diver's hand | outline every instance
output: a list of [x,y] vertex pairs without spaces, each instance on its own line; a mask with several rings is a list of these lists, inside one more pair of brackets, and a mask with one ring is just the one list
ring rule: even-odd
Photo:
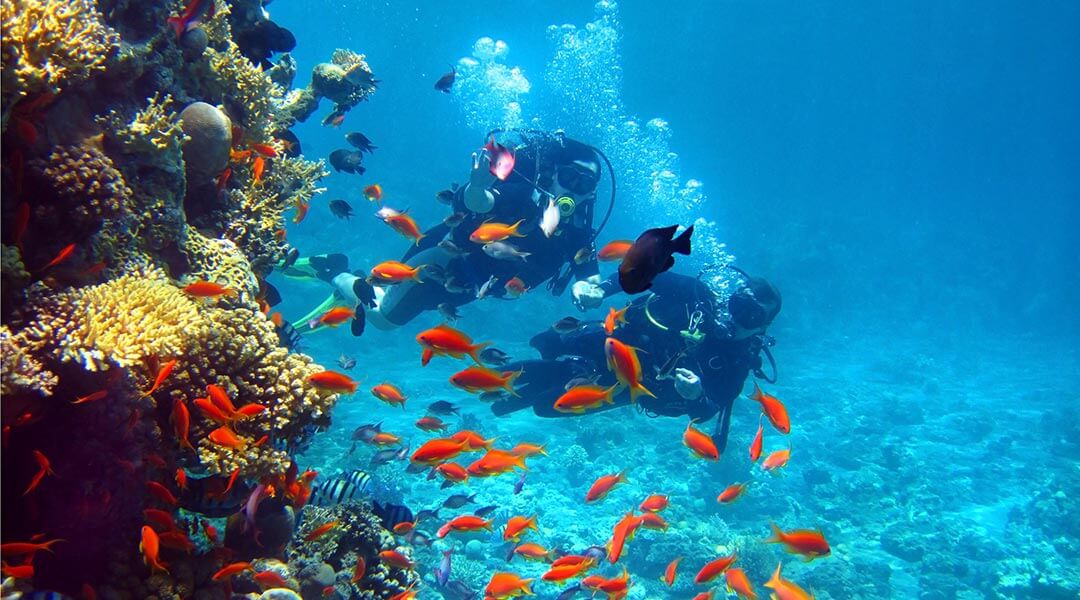
[[491,173],[489,156],[486,151],[472,153],[472,168],[469,181],[464,191],[463,197],[466,208],[475,213],[487,213],[493,208],[497,191],[490,189],[491,185],[496,181],[496,177]]
[[703,388],[700,379],[696,374],[688,369],[678,367],[675,371],[675,387],[678,394],[688,400],[696,400],[703,394]]
[[578,281],[573,284],[571,291],[573,302],[578,309],[582,311],[600,306],[604,298],[604,290],[599,286],[600,280],[599,276],[594,275],[584,280]]

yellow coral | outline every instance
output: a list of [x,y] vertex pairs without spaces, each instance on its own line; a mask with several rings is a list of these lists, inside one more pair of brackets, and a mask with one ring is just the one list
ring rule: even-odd
[[191,227],[186,227],[184,239],[181,248],[193,268],[189,271],[190,278],[216,282],[238,291],[248,293],[252,298],[258,291],[258,282],[253,274],[250,262],[232,241],[224,239],[210,239]]
[[284,96],[284,90],[272,81],[267,74],[250,62],[240,51],[236,44],[230,41],[228,46],[223,52],[210,47],[206,51],[213,76],[224,92],[244,108],[245,114],[242,123],[250,137],[257,141],[266,141],[277,128],[277,104]]
[[22,392],[34,392],[48,397],[58,382],[57,376],[46,369],[33,354],[41,350],[42,342],[28,338],[24,333],[13,334],[6,325],[0,325],[0,360],[2,360],[2,372],[0,372],[0,394],[7,395]]
[[[173,100],[171,96],[158,93],[148,99],[148,105],[129,119],[123,116],[115,108],[99,121],[109,129],[111,137],[118,141],[125,154],[139,154],[142,162],[154,162],[173,170],[179,169],[182,145],[187,138],[180,125],[177,114],[172,108]],[[154,156],[154,160],[146,160]]]
[[0,15],[2,34],[2,107],[5,115],[18,100],[27,95],[43,92],[58,92],[69,82],[81,80],[102,69],[119,42],[119,37],[112,29],[100,22],[92,0],[2,0]]
[[170,282],[159,269],[147,268],[98,285],[35,298],[33,304],[37,311],[37,318],[27,329],[29,336],[43,342],[59,360],[77,362],[88,370],[106,370],[110,364],[125,367],[140,365],[147,357],[174,357],[183,355],[206,328],[197,304]]

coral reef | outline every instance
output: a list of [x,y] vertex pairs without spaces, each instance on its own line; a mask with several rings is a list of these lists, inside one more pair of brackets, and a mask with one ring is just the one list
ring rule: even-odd
[[2,62],[0,76],[3,91],[0,95],[0,104],[5,122],[12,107],[24,97],[44,93],[58,93],[70,84],[86,79],[104,68],[115,52],[119,39],[115,32],[100,22],[92,0],[4,0],[0,6],[0,30],[2,34]]
[[129,118],[123,116],[114,109],[105,116],[102,124],[109,136],[110,140],[117,144],[119,152],[130,157],[135,157],[141,165],[151,164],[164,170],[175,170],[180,163],[181,148],[187,138],[176,113],[172,110],[173,100],[169,95],[156,94],[149,99],[146,107],[136,112]]
[[57,224],[66,223],[80,229],[95,230],[102,220],[118,216],[126,207],[132,193],[112,159],[101,150],[93,139],[79,146],[62,146],[54,148],[48,156],[32,161],[27,165],[32,177],[40,181],[41,188],[47,192],[37,197],[52,200],[48,204],[42,203],[37,206],[34,217],[39,223],[45,221]]
[[228,116],[214,106],[203,102],[195,102],[184,108],[180,115],[181,126],[188,139],[183,143],[183,157],[188,179],[209,179],[217,176],[228,165],[229,151],[232,145],[232,126]]

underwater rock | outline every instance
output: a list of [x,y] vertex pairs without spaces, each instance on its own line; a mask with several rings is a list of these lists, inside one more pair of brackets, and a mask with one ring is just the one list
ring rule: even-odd
[[882,549],[897,557],[910,562],[916,562],[922,560],[927,550],[922,536],[910,530],[910,525],[894,524],[883,532],[880,539]]
[[183,144],[183,157],[188,178],[195,184],[217,176],[228,164],[229,152],[232,142],[232,124],[228,116],[214,106],[204,102],[195,102],[184,108],[180,115],[181,126],[189,139]]
[[194,60],[202,56],[208,45],[209,41],[208,33],[201,27],[194,27],[183,34],[180,40],[180,44],[183,51],[184,58],[188,60]]
[[347,80],[345,70],[341,67],[332,63],[320,63],[313,67],[311,84],[313,93],[318,97],[325,97],[339,103],[348,99],[355,86]]
[[282,588],[275,588],[263,592],[258,598],[258,600],[303,600],[301,596],[290,590]]

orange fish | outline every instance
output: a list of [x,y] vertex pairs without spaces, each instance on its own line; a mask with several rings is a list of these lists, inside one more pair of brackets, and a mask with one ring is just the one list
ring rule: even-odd
[[778,563],[777,568],[772,577],[764,586],[773,590],[772,597],[778,600],[813,600],[813,596],[794,583],[783,578],[781,574],[781,569],[782,563]]
[[279,312],[275,312],[269,315],[269,319],[274,325],[277,329],[283,327],[284,323],[284,319],[283,315]]
[[153,481],[149,481],[145,483],[146,490],[158,500],[170,506],[177,507],[178,502],[174,495],[168,489],[158,482]]
[[789,553],[802,555],[807,562],[831,554],[831,549],[822,532],[815,530],[794,530],[787,532],[782,531],[775,523],[770,523],[773,532],[772,536],[763,542],[768,543],[781,543]]
[[73,401],[72,400],[72,404],[80,404],[94,401],[102,399],[106,397],[108,393],[107,390],[100,390],[85,396],[82,396]]
[[501,474],[511,471],[516,467],[526,471],[525,458],[522,456],[517,456],[503,450],[491,449],[481,458],[469,465],[467,469],[470,475],[480,477],[486,477]]
[[395,284],[405,281],[410,280],[423,283],[420,274],[422,266],[412,267],[407,264],[398,261],[390,260],[378,264],[371,269],[370,274],[372,283]]
[[631,240],[615,240],[603,246],[597,254],[597,260],[607,262],[611,261],[622,260],[634,242]]
[[190,418],[190,413],[185,402],[181,399],[174,399],[173,408],[171,419],[174,427],[174,433],[179,443],[181,448],[186,448],[194,452],[196,451],[189,440]]
[[470,234],[470,240],[476,243],[484,244],[501,241],[511,237],[526,237],[518,232],[518,228],[524,220],[524,218],[511,225],[495,222],[490,222],[486,221]]
[[139,545],[139,550],[143,555],[145,564],[149,565],[153,571],[161,571],[168,574],[167,565],[159,561],[160,543],[160,539],[155,531],[150,526],[143,526],[141,530],[141,541]]
[[447,424],[442,421],[437,417],[431,416],[425,416],[416,421],[415,426],[424,431],[432,432],[433,431],[444,431],[448,428]]
[[678,565],[682,557],[677,557],[669,563],[665,570],[664,575],[661,579],[665,582],[668,587],[672,587],[676,577]]
[[485,599],[492,600],[503,600],[523,595],[532,595],[533,593],[530,586],[533,579],[523,579],[514,573],[506,572],[496,572],[491,577],[485,589],[484,593]]
[[604,328],[607,335],[611,336],[617,327],[619,323],[626,324],[627,322],[625,314],[629,307],[629,305],[620,310],[616,310],[613,306],[609,308],[609,312],[604,322]]
[[465,468],[456,463],[444,463],[435,467],[436,472],[443,476],[446,480],[454,482],[463,482],[468,480],[469,475]]
[[[19,556],[28,554],[32,555],[42,551],[52,552],[51,546],[59,542],[66,541],[61,539],[54,539],[44,542],[7,542],[0,545],[0,556],[6,559],[15,556]],[[30,539],[40,539],[39,536],[34,536]]]
[[170,513],[159,509],[151,509],[143,509],[143,516],[147,521],[158,525],[166,531],[170,531],[178,529],[177,524]]
[[786,466],[790,458],[790,448],[786,449],[778,450],[771,453],[763,460],[761,468],[767,471],[775,471]]
[[521,375],[523,371],[505,371],[501,373],[482,366],[472,366],[456,373],[450,377],[450,382],[460,388],[472,393],[505,389],[513,396],[518,396],[513,387],[513,381]]
[[616,485],[627,481],[625,471],[615,474],[611,474],[599,477],[593,484],[588,491],[585,498],[586,503],[592,502],[604,498]]
[[544,446],[523,442],[518,444],[510,450],[510,453],[517,456],[530,457],[536,455],[547,455]]
[[417,582],[412,582],[406,590],[403,591],[390,597],[389,600],[415,600],[418,593],[414,588]]
[[718,495],[717,501],[722,504],[729,504],[734,502],[742,496],[746,489],[747,485],[742,483],[736,483],[729,486]]
[[380,432],[375,433],[371,439],[372,444],[384,446],[387,445],[400,444],[401,440],[400,437],[388,432]]
[[466,447],[466,442],[442,438],[436,438],[422,444],[412,455],[410,460],[414,463],[432,465],[448,461],[464,451]]
[[421,239],[426,236],[420,230],[414,219],[408,215],[403,213],[388,216],[383,220],[396,231],[400,234],[408,239],[413,240],[417,246]]
[[642,523],[639,517],[635,516],[632,511],[626,514],[614,527],[612,540],[608,543],[608,558],[611,564],[615,564],[619,559],[624,548],[627,540],[632,539],[636,530]]
[[355,310],[347,307],[342,307],[338,306],[330,309],[321,315],[318,319],[314,319],[309,322],[309,328],[314,329],[320,325],[335,327],[347,322],[355,317]]
[[278,154],[275,148],[271,145],[258,143],[252,143],[250,146],[252,150],[268,158],[276,158]]
[[487,520],[475,515],[461,515],[452,519],[441,527],[437,532],[437,537],[441,539],[451,532],[473,532],[482,530],[491,531],[493,520]]
[[424,348],[431,351],[434,355],[449,356],[460,359],[467,355],[471,357],[478,365],[482,364],[479,358],[479,352],[492,343],[488,342],[475,344],[467,334],[446,324],[442,324],[436,327],[420,332],[416,337],[416,341]]
[[266,165],[266,161],[264,157],[260,155],[255,157],[252,168],[253,172],[253,184],[260,184]]
[[268,410],[266,406],[255,403],[250,403],[244,405],[237,409],[235,414],[239,418],[250,418]]
[[644,512],[658,512],[666,509],[669,505],[669,498],[665,495],[650,495],[640,504],[639,509]]
[[642,385],[642,369],[635,348],[624,343],[612,337],[608,337],[605,342],[605,354],[609,370],[614,372],[619,382],[629,387],[630,391],[631,402],[635,402],[637,397],[642,393],[655,398],[655,395]]
[[586,384],[573,387],[557,399],[554,404],[554,409],[559,412],[581,414],[587,411],[601,407],[604,403],[613,404],[613,394],[618,390],[618,384],[605,388],[590,384]]
[[554,560],[551,565],[552,567],[567,566],[577,566],[587,562],[590,566],[594,562],[592,558],[584,555],[565,555]]
[[404,409],[407,399],[400,389],[389,383],[385,382],[375,386],[371,390],[372,395],[384,402],[392,406],[398,405]]
[[451,440],[465,442],[465,451],[490,450],[496,439],[497,438],[484,439],[479,433],[469,430],[461,430],[450,436]]
[[240,150],[230,149],[230,161],[234,163],[244,162],[248,160],[252,156],[252,152],[250,149],[246,150]]
[[414,530],[417,523],[414,521],[404,521],[394,525],[391,530],[398,535],[404,535]]
[[213,403],[222,413],[226,415],[233,421],[236,417],[236,409],[230,397],[224,388],[214,384],[208,384],[206,389],[208,396]]
[[514,516],[509,519],[504,529],[503,536],[503,540],[516,542],[520,541],[520,537],[529,529],[539,532],[536,522],[537,515],[528,518],[521,516]]
[[521,556],[529,560],[546,561],[550,560],[554,552],[549,550],[538,544],[529,542],[517,545],[513,549],[512,554]]
[[737,559],[737,555],[733,552],[731,555],[718,558],[704,565],[695,577],[694,582],[698,585],[710,582],[715,578],[720,575],[734,563]]
[[41,270],[46,270],[63,262],[72,256],[77,246],[76,244],[72,243],[60,250],[60,251],[51,261],[41,268]]
[[668,527],[668,523],[660,514],[653,512],[646,512],[638,517],[642,527],[649,529],[666,531]]
[[362,556],[358,556],[356,565],[355,565],[352,577],[350,578],[351,583],[355,584],[362,580],[366,572],[366,562]]
[[786,408],[782,402],[773,396],[763,392],[755,381],[753,391],[750,398],[761,403],[762,411],[775,428],[782,433],[787,435],[790,431],[790,421]]
[[307,380],[319,389],[339,393],[354,393],[359,384],[346,375],[336,372],[327,370],[315,373],[308,376]]
[[504,288],[509,295],[515,298],[520,296],[528,291],[528,289],[523,280],[516,276],[505,282]]
[[222,191],[226,187],[228,183],[231,178],[232,171],[231,167],[226,167],[218,176],[215,182],[215,188],[218,192]]
[[288,582],[278,574],[272,571],[264,571],[256,573],[253,577],[254,581],[264,590],[275,588],[288,588],[289,586]]
[[759,426],[755,436],[749,448],[749,454],[752,462],[756,462],[759,458],[761,454],[763,445],[763,426],[759,417]]
[[380,184],[372,184],[365,187],[363,191],[364,196],[370,201],[380,202],[383,196],[383,192]]
[[207,438],[210,442],[222,447],[236,449],[243,448],[248,442],[243,438],[239,437],[227,426],[222,426],[211,431]]
[[183,468],[177,468],[175,475],[175,480],[180,490],[187,490],[187,475]]
[[[298,198],[295,204],[296,212],[293,218],[294,225],[302,222],[306,217],[310,208],[310,203]],[[284,240],[284,230],[281,230],[281,239]]]
[[556,565],[553,563],[549,570],[542,574],[541,579],[560,584],[568,580],[581,575],[585,572],[592,566],[592,562],[587,560],[576,564],[570,564]]
[[254,570],[251,564],[247,562],[236,562],[222,568],[212,576],[212,581],[221,581],[226,580],[244,571],[252,571]]
[[36,488],[47,474],[52,475],[56,475],[52,469],[50,462],[46,456],[38,450],[33,450],[32,454],[39,467],[38,471],[33,477],[28,487],[22,494],[27,495]]
[[714,591],[710,590],[705,592],[701,592],[695,595],[692,600],[713,600],[713,592]]
[[694,421],[692,418],[683,434],[683,443],[690,449],[692,453],[701,458],[714,461],[719,459],[719,451],[712,438],[692,426]]
[[232,416],[226,414],[209,398],[196,398],[193,402],[203,416],[221,425],[227,424],[233,421]]
[[753,589],[752,585],[744,571],[738,568],[729,568],[724,574],[728,590],[737,594],[743,600],[756,600],[757,596]]
[[148,391],[143,393],[141,397],[147,397],[153,394],[170,374],[178,362],[177,360],[171,360],[166,363],[160,368],[158,373],[152,386]]
[[225,295],[235,295],[236,291],[217,283],[203,280],[199,280],[185,286],[182,290],[189,295],[202,298],[216,298]]
[[239,474],[239,468],[235,468],[231,474],[224,488],[220,492],[214,493],[208,493],[207,496],[223,500],[226,498],[234,486]]
[[319,526],[315,528],[305,536],[305,540],[309,542],[320,538],[339,525],[339,521],[335,520]]
[[195,549],[195,545],[186,534],[178,530],[161,532],[159,535],[160,546],[184,552],[191,555]]

